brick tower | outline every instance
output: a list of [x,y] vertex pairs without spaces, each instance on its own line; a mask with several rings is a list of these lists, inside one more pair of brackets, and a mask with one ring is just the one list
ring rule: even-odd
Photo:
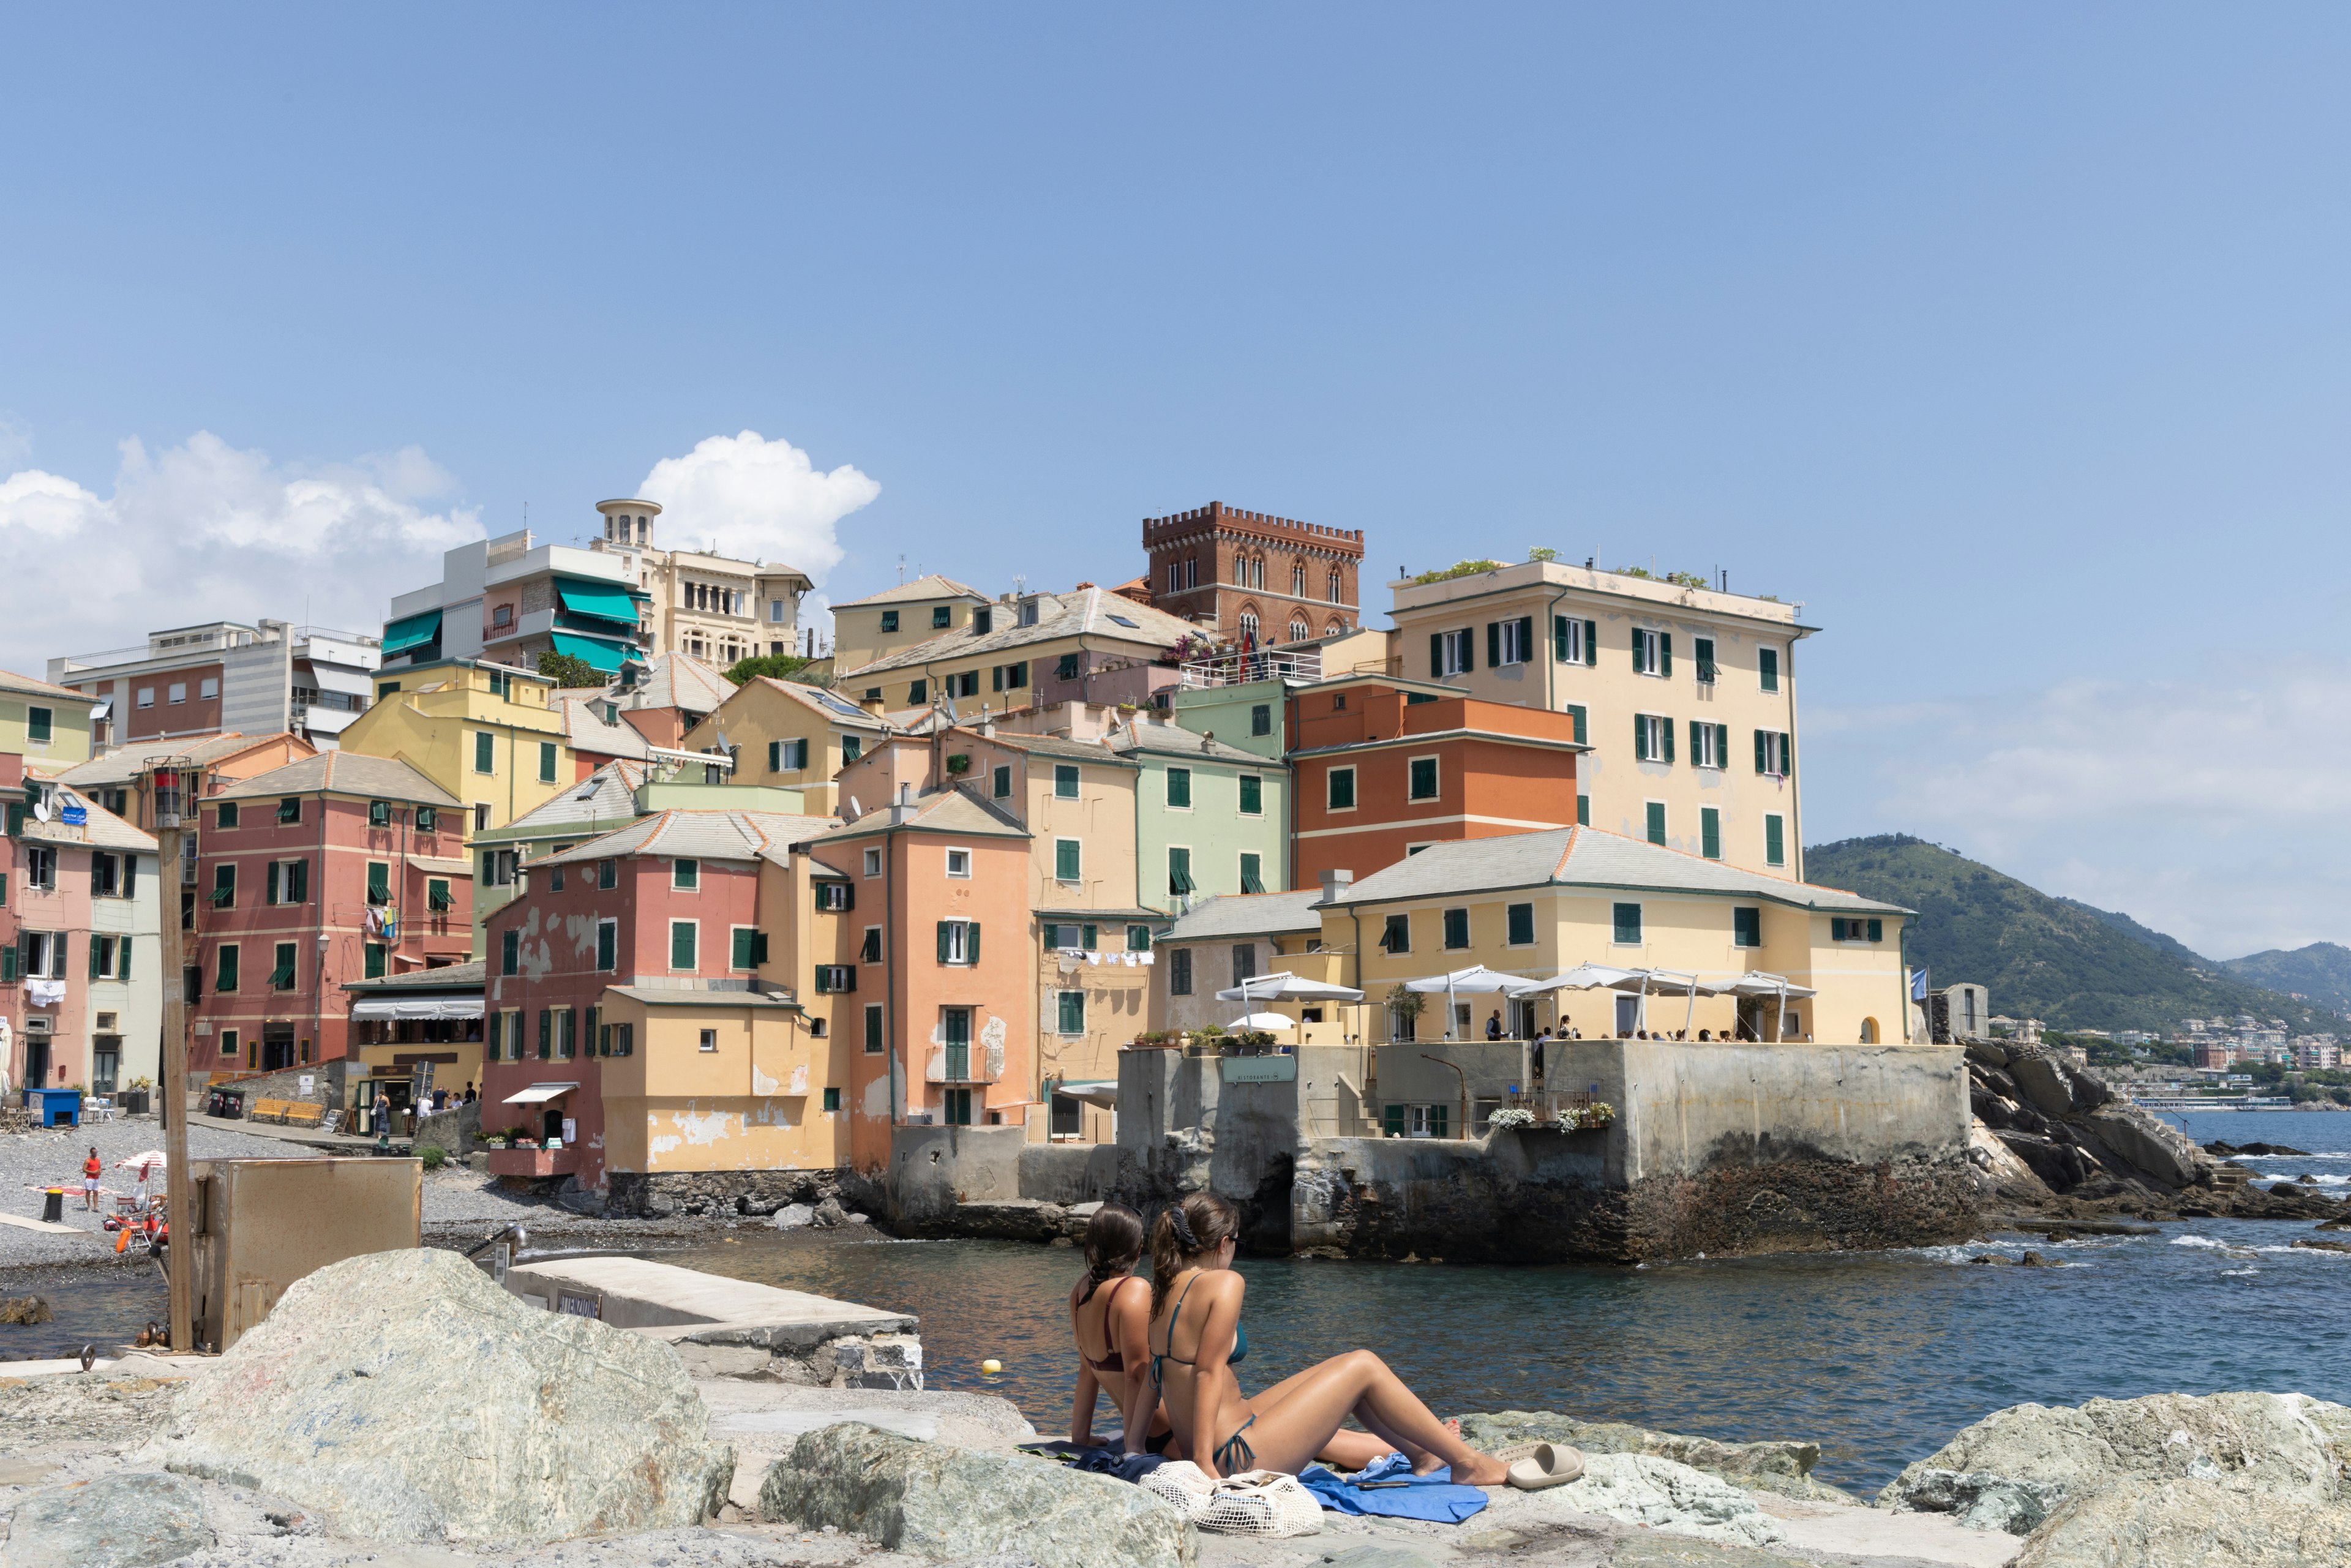
[[1150,604],[1168,613],[1194,621],[1210,619],[1222,635],[1238,640],[1251,633],[1260,645],[1314,640],[1357,628],[1360,566],[1364,551],[1363,530],[1341,529],[1210,504],[1188,511],[1143,521],[1143,537],[1149,561]]

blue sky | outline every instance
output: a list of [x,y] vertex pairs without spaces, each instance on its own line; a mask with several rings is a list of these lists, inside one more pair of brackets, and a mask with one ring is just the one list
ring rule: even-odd
[[1805,603],[1806,838],[1907,829],[2163,927],[2215,955],[2351,936],[2342,825],[2346,343],[2351,17],[2322,7],[1225,8],[444,8],[10,13],[0,43],[20,63],[0,110],[0,536],[20,564],[0,659],[16,669],[208,613],[369,622],[454,538],[522,524],[559,538],[592,524],[591,504],[702,450],[707,531],[824,559],[832,598],[894,581],[898,558],[993,589],[1135,573],[1139,518],[1214,499],[1365,530],[1379,570],[1529,549],[1705,571]]

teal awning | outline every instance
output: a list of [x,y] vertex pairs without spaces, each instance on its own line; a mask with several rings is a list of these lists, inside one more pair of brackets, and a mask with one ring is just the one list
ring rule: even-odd
[[594,638],[556,630],[549,632],[556,652],[580,659],[602,673],[615,673],[621,669],[626,651],[615,644]]
[[403,618],[385,625],[381,654],[389,658],[438,639],[442,627],[443,611],[436,609]]
[[558,579],[555,585],[564,608],[571,613],[614,622],[633,629],[640,623],[635,598],[624,585]]

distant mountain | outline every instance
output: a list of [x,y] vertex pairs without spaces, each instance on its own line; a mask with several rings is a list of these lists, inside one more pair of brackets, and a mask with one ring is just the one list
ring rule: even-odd
[[2054,902],[2083,911],[2133,939],[2164,953],[2189,966],[2208,970],[2224,967],[2196,953],[2171,936],[2145,926],[2126,914],[2100,909],[2079,901],[2059,895]]
[[2341,1012],[2351,1013],[2351,949],[2334,943],[2316,942],[2296,950],[2270,950],[2223,962],[2221,967],[2240,979],[2282,992],[2299,994],[2317,1005]]
[[2283,1018],[2293,1030],[2340,1030],[2343,1020],[2330,1009],[2314,1009],[2227,971],[2133,920],[2042,894],[2025,883],[1928,841],[1906,835],[1882,835],[1806,849],[1807,878],[1918,911],[1907,945],[1909,964],[1928,967],[1937,988],[1963,980],[1987,985],[1995,1013],[2037,1018],[2060,1028],[2172,1029],[2188,1017]]

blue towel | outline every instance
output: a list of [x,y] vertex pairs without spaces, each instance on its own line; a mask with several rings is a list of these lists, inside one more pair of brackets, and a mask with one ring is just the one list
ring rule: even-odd
[[[1376,1515],[1458,1524],[1485,1509],[1489,1500],[1481,1488],[1451,1484],[1448,1467],[1424,1476],[1414,1476],[1404,1455],[1392,1454],[1351,1477],[1342,1477],[1321,1466],[1310,1466],[1299,1477],[1326,1510],[1352,1515]],[[1405,1482],[1365,1490],[1363,1482]]]

